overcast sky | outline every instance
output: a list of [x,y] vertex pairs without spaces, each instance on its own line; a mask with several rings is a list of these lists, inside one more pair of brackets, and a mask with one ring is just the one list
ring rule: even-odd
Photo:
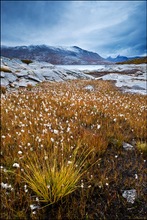
[[46,44],[52,46],[78,46],[84,49],[96,52],[105,58],[110,55],[114,57],[118,54],[128,56],[145,55],[146,51],[146,1],[2,1],[1,14],[1,41],[2,45],[14,46],[19,45],[27,45]]

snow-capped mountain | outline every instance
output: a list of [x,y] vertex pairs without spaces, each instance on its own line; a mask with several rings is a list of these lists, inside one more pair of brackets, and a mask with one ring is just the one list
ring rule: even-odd
[[43,61],[48,62],[52,64],[59,64],[63,65],[68,64],[66,65],[75,64],[88,64],[86,65],[93,64],[106,64],[110,63],[99,55],[99,54],[85,50],[82,49],[76,46],[66,47],[60,47],[62,46],[56,47],[44,45],[31,45],[29,46],[18,46],[14,47],[2,46],[1,49],[1,56],[4,56],[10,58],[28,59],[32,60]]

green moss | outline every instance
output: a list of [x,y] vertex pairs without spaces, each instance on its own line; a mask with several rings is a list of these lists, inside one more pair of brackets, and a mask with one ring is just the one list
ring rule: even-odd
[[138,150],[142,151],[143,153],[147,155],[147,143],[145,142],[139,142],[141,141],[137,142],[137,146],[136,144]]

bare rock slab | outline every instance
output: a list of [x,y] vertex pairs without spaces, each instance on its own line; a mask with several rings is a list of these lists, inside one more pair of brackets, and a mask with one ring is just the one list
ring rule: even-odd
[[122,195],[125,199],[126,198],[128,203],[132,203],[133,204],[134,203],[136,198],[137,198],[137,193],[135,189],[130,189],[132,190],[125,190]]
[[123,142],[123,148],[126,150],[133,150],[134,148],[135,147],[130,144],[125,142]]

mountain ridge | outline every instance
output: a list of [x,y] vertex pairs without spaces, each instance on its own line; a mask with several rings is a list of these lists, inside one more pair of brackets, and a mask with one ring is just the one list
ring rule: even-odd
[[106,60],[114,63],[120,62],[124,62],[135,59],[142,58],[141,56],[136,56],[130,57],[119,55],[115,57],[114,58],[110,56],[106,58]]
[[48,62],[52,64],[69,65],[78,65],[83,64],[81,65],[105,64],[109,64],[111,63],[102,57],[97,53],[85,50],[77,46],[67,46],[69,47],[63,46],[57,46],[59,47],[44,45],[45,44],[41,45],[34,45],[24,46],[26,45],[20,46],[1,46],[1,56],[4,56],[10,58],[28,59],[32,60],[43,61]]

